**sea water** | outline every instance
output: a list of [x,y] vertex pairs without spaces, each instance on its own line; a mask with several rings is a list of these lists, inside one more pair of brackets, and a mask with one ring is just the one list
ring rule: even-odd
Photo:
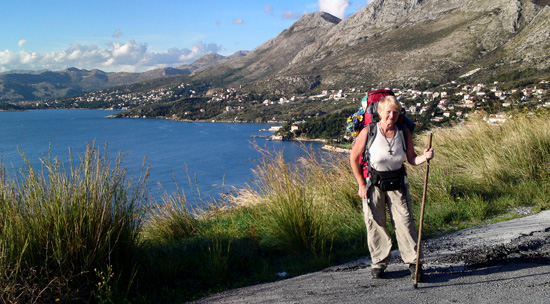
[[[114,119],[105,117],[115,111],[65,109],[67,110],[38,110],[18,112],[0,112],[0,158],[10,177],[16,177],[19,169],[24,166],[23,153],[33,167],[40,169],[41,159],[48,158],[48,154],[67,164],[72,153],[74,163],[78,164],[79,156],[83,155],[87,145],[94,144],[101,152],[107,143],[107,153],[113,161],[119,154],[124,155],[122,165],[127,168],[130,178],[138,179],[144,162],[150,169],[149,188],[156,200],[160,202],[160,193],[165,191],[172,195],[179,188],[183,191],[190,202],[197,202],[220,198],[221,194],[251,183],[254,176],[252,170],[261,156],[254,145],[272,151],[282,151],[287,160],[292,161],[304,154],[304,146],[294,142],[284,141],[268,141],[266,137],[273,133],[259,130],[270,128],[272,124],[252,123],[228,123],[184,122],[161,119]],[[308,143],[306,147],[321,148],[321,143]]]

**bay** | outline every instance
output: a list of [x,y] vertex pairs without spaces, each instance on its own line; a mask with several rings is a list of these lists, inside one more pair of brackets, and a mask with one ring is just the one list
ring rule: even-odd
[[[24,154],[33,167],[40,167],[40,158],[47,158],[50,151],[52,156],[67,164],[70,157],[69,149],[73,156],[73,164],[85,152],[87,144],[94,143],[102,152],[106,143],[109,157],[113,160],[120,153],[124,154],[123,165],[134,179],[139,178],[143,162],[150,167],[149,189],[155,198],[159,200],[161,191],[165,190],[171,194],[181,187],[190,203],[200,204],[202,201],[219,198],[220,194],[242,186],[253,178],[252,170],[261,154],[253,148],[254,144],[271,151],[283,151],[286,160],[292,161],[305,153],[301,144],[288,141],[270,141],[263,137],[272,133],[259,130],[269,128],[272,124],[254,123],[230,123],[184,122],[159,119],[110,119],[105,117],[116,111],[67,109],[65,110],[38,110],[19,112],[0,112],[0,159],[6,168],[9,176],[13,177],[24,164],[20,151]],[[315,142],[306,145],[315,149],[320,148],[323,144]]]

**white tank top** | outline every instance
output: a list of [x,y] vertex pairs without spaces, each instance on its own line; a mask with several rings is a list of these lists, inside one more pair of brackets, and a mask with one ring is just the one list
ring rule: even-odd
[[373,168],[378,171],[391,171],[400,169],[406,159],[406,155],[400,133],[396,126],[396,130],[391,148],[392,154],[389,153],[390,148],[388,143],[393,140],[389,138],[385,139],[380,129],[379,125],[377,125],[378,130],[377,131],[372,145],[370,149],[370,163]]

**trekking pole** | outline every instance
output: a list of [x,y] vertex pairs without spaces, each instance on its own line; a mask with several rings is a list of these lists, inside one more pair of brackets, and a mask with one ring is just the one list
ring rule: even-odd
[[[417,245],[416,267],[415,271],[414,280],[414,288],[417,289],[418,278],[418,274],[420,266],[420,256],[421,248],[422,232],[424,216],[424,212],[426,199],[427,189],[429,170],[430,166],[429,165],[429,160],[427,160],[427,164],[425,177],[424,181],[423,194],[422,200],[420,217],[419,230]],[[428,149],[430,149],[432,145],[432,131],[428,135]]]

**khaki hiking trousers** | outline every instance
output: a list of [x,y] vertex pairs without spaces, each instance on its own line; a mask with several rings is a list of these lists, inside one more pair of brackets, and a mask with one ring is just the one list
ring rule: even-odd
[[412,209],[412,205],[409,190],[409,186],[405,182],[405,186],[398,190],[385,192],[373,185],[370,186],[368,192],[370,199],[363,199],[363,210],[367,231],[367,236],[368,246],[372,261],[372,268],[380,268],[385,269],[390,261],[392,243],[390,235],[386,227],[386,205],[389,211],[396,236],[399,250],[404,263],[409,264],[416,264],[417,234]]

